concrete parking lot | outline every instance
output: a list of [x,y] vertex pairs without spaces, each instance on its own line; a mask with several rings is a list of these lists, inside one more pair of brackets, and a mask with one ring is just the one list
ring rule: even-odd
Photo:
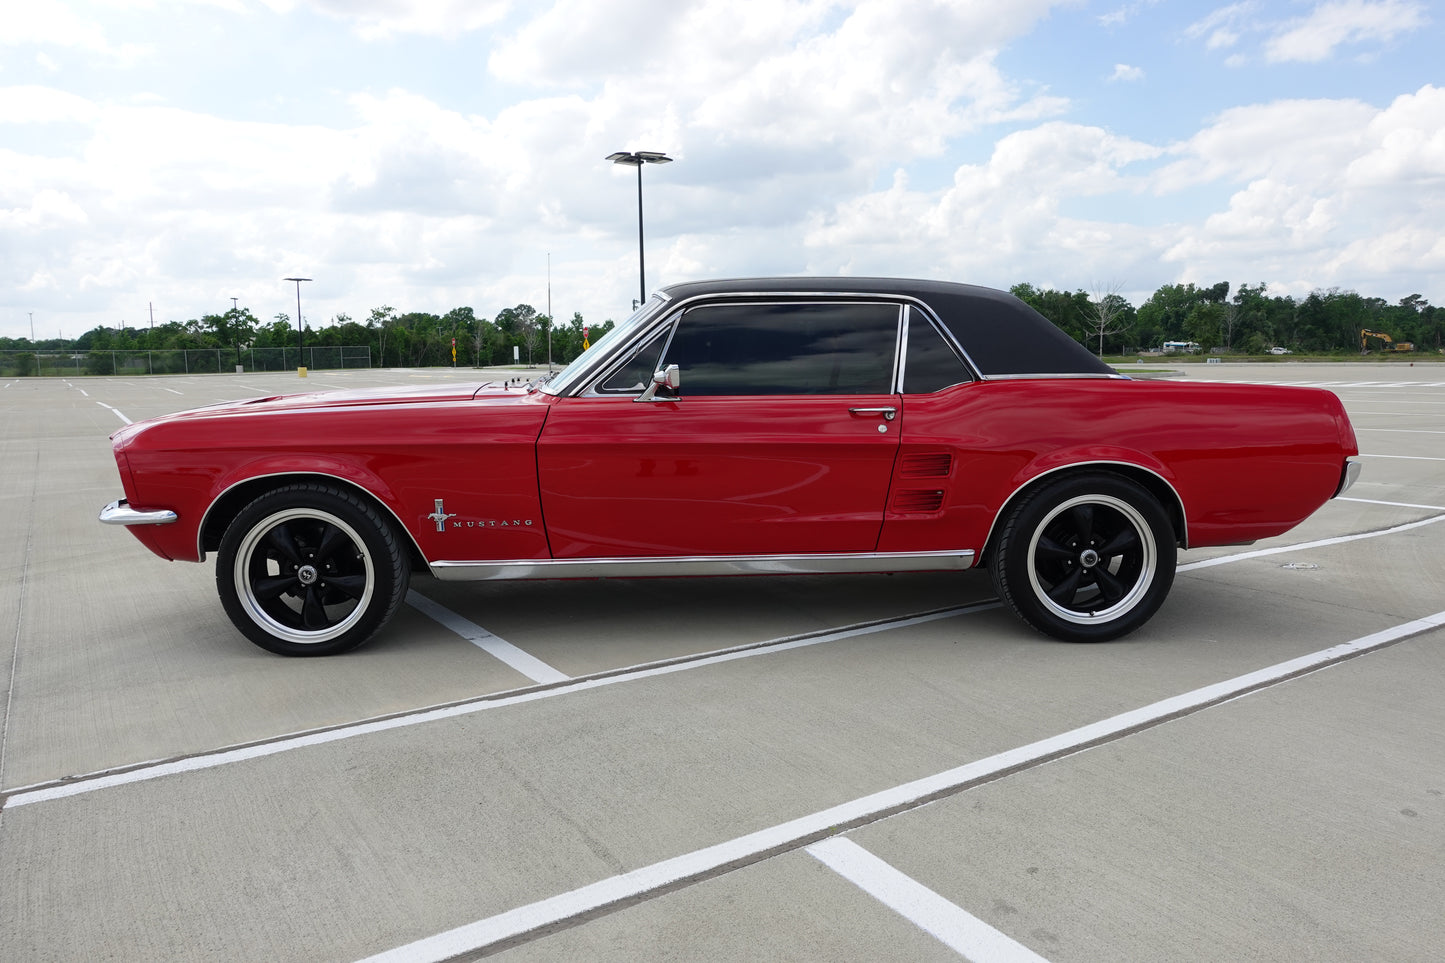
[[106,436],[123,423],[213,402],[297,390],[479,379],[467,370],[0,380],[0,960],[512,960],[1439,961],[1445,949],[1445,364],[1189,365],[1184,379],[1324,384],[1345,401],[1366,463],[1359,484],[1290,534],[1251,546],[1186,552],[1170,599],[1143,631],[1104,646],[1065,645],[1036,635],[996,605],[987,574],[446,584],[418,577],[408,604],[383,634],[347,657],[293,660],[261,652],[231,627],[216,598],[213,566],[163,562],[95,514],[121,491]]

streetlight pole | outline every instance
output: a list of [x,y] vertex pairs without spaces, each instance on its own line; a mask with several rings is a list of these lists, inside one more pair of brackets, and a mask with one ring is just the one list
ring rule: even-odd
[[300,282],[311,282],[311,278],[289,277],[282,280],[296,282],[297,302],[298,337],[298,374],[301,378],[306,376],[306,368],[302,363],[304,356],[304,332],[302,324],[300,292]]
[[639,305],[646,301],[645,264],[645,253],[643,231],[642,166],[647,163],[664,164],[673,160],[664,153],[658,152],[638,151],[636,152],[616,152],[610,155],[606,159],[618,165],[636,167],[637,171],[639,253],[640,289]]

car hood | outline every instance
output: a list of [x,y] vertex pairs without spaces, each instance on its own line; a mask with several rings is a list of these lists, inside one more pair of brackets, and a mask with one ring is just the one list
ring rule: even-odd
[[507,387],[499,383],[490,382],[479,385],[472,383],[457,383],[438,385],[333,390],[263,397],[196,409],[200,412],[215,412],[219,409],[236,408],[250,411],[307,408],[348,407],[362,407],[384,405],[438,403],[508,397],[515,398],[523,397],[528,393],[523,386]]
[[166,415],[129,425],[110,436],[122,445],[144,431],[159,425],[309,411],[411,405],[432,405],[476,401],[504,404],[519,402],[530,396],[526,386],[509,386],[496,382],[474,383],[453,383],[437,385],[335,390],[268,396],[225,402]]

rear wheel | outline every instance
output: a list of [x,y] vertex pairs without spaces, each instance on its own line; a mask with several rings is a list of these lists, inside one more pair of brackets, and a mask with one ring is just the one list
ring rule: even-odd
[[409,558],[379,511],[353,495],[325,484],[306,483],[288,486],[261,496],[242,509],[224,534],[217,557],[217,587],[224,609],[238,629],[258,646],[282,655],[329,655],[348,651],[362,644],[389,620],[405,594],[409,576]]
[[1131,479],[1105,471],[1063,477],[1027,495],[1006,517],[992,561],[993,581],[1000,595],[1025,622],[1048,635],[1072,642],[1106,642],[1139,628],[1158,610],[1172,586],[1177,557],[1175,534],[1166,512],[1152,494]]

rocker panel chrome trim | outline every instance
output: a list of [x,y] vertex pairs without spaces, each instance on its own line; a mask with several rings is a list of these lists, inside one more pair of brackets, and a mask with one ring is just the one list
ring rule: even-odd
[[971,569],[975,555],[973,550],[916,553],[868,553],[817,555],[721,556],[514,560],[510,561],[433,561],[429,564],[433,575],[441,581],[458,581],[711,576],[762,574],[832,574],[955,570]]

